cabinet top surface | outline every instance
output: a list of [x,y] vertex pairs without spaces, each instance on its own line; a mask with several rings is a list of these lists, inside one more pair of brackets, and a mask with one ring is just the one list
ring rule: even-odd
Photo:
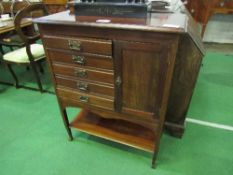
[[69,11],[65,11],[63,12],[62,12],[47,16],[35,19],[34,21],[35,23],[48,24],[61,24],[79,26],[85,26],[105,28],[128,29],[137,30],[152,31],[156,31],[174,33],[182,33],[186,32],[187,24],[187,22],[188,18],[186,14],[174,13],[156,13],[148,14],[147,18],[138,19],[134,18],[121,18],[99,17],[89,17],[78,19],[73,15],[70,14]]

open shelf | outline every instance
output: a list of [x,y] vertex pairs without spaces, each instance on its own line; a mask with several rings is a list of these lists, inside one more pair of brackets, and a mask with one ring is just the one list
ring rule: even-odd
[[103,118],[97,115],[86,110],[82,110],[74,120],[70,124],[70,126],[78,130],[89,134],[116,142],[123,144],[149,152],[153,152],[155,148],[155,141],[156,135],[150,130],[140,125],[129,122],[123,120],[115,119],[111,119]]

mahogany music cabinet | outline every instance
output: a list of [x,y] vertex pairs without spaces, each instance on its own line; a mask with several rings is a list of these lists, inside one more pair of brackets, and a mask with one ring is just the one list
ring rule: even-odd
[[[197,35],[192,25],[193,21],[184,14],[150,14],[146,19],[126,18],[97,17],[77,18],[67,11],[34,20],[38,25],[46,53],[47,59],[52,75],[58,102],[64,123],[70,139],[73,139],[71,128],[96,136],[127,145],[153,153],[152,167],[154,167],[160,139],[164,126],[169,130],[172,135],[181,137],[184,130],[184,126],[185,117],[191,98],[203,56],[203,48],[200,36]],[[82,109],[74,121],[68,121],[66,110],[67,107],[77,107]]]

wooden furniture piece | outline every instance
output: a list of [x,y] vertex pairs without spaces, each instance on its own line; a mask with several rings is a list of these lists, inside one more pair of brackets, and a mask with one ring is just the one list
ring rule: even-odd
[[14,6],[12,6],[12,1],[8,1],[10,2],[1,2],[2,5],[4,10],[4,13],[13,14],[11,13],[15,14],[20,10],[26,6],[31,2],[27,1],[16,1],[14,2]]
[[[11,35],[13,33],[15,33],[15,27],[13,21],[14,20],[10,20],[4,21],[0,20],[0,40],[3,40],[10,37],[8,36]],[[22,22],[21,27],[26,33],[31,30],[32,22],[32,20],[30,19],[24,19]],[[0,48],[2,54],[4,54],[4,52],[2,46],[2,44]],[[1,41],[0,43],[1,45]]]
[[[66,9],[66,5],[69,0],[41,0],[46,6],[48,8],[48,12],[52,14],[53,13],[62,12],[60,11],[65,11]],[[11,4],[13,3],[9,2],[2,2],[2,4],[4,8],[4,13],[11,13]],[[15,8],[15,14],[18,10],[16,9],[20,9],[24,6],[24,2],[18,2]],[[37,2],[30,2],[33,4],[39,3]]]
[[[15,47],[18,48],[20,48],[24,46],[25,44],[17,34],[13,31],[10,34],[9,32],[7,37],[6,35],[3,39],[0,39],[1,50],[3,50],[2,47],[3,46],[10,48],[11,51],[13,51]],[[20,10],[29,5],[31,4],[29,3],[31,2],[23,0],[25,1],[16,1],[12,2],[10,9],[11,18],[13,19],[14,15]],[[3,10],[4,12],[4,9]]]
[[[1,21],[0,19],[0,39],[2,39],[6,37],[7,35],[8,37],[8,33],[15,32],[15,27],[13,21],[14,20]],[[32,24],[32,20],[30,19],[23,19],[21,25],[22,31],[23,29],[25,33],[30,33],[31,28]],[[2,81],[4,80],[0,79],[0,83],[2,84],[11,85],[15,85],[10,82]],[[5,53],[2,47],[0,47],[0,51],[2,55]],[[2,63],[2,58],[0,58],[0,63]]]
[[44,49],[42,45],[35,42],[39,39],[40,39],[40,35],[35,31],[31,31],[29,35],[25,35],[21,27],[21,23],[24,18],[28,16],[31,12],[40,10],[41,11],[46,15],[48,14],[43,4],[34,4],[24,8],[24,9],[18,12],[14,19],[14,23],[15,29],[17,33],[25,44],[25,47],[9,52],[3,55],[3,59],[7,66],[11,74],[14,79],[16,88],[20,87],[19,86],[17,77],[11,66],[13,64],[20,64],[27,65],[31,67],[36,79],[40,92],[43,92],[43,90],[39,75],[37,68],[38,65],[42,74],[43,70],[40,64],[41,62],[45,60],[45,56]]
[[[73,128],[93,135],[124,144],[153,153],[152,166],[155,167],[155,161],[159,146],[160,137],[164,126],[164,120],[166,120],[165,125],[172,135],[181,136],[184,129],[183,125],[195,84],[203,55],[203,48],[200,37],[196,33],[192,26],[192,19],[190,19],[184,14],[152,14],[143,21],[137,21],[125,18],[116,18],[108,17],[103,21],[96,17],[76,18],[67,11],[45,17],[36,19],[46,52],[47,58],[52,75],[56,93],[62,117],[70,140],[74,139],[70,130]],[[68,121],[66,107],[76,107],[83,108],[74,121]]]
[[[15,26],[13,20],[1,21],[0,19],[0,26],[1,24],[0,31],[0,35],[3,36],[8,32],[13,31],[11,30],[15,30]],[[25,28],[31,26],[32,24],[32,20],[27,18],[26,18],[24,19],[23,19],[21,24],[21,28]]]
[[47,6],[49,13],[57,13],[63,11],[67,10],[66,9],[66,5],[69,0],[43,0],[43,3]]
[[201,33],[202,37],[203,37],[207,24],[210,18],[213,14],[218,14],[216,13],[223,14],[228,14],[233,13],[233,1],[231,0],[184,0],[187,1],[187,5],[186,5],[188,9],[191,13],[194,18],[194,19],[203,24],[202,32]]

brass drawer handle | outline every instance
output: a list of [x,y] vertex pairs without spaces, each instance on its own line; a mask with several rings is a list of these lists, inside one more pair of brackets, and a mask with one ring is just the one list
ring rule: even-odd
[[81,42],[79,41],[72,40],[68,40],[68,44],[70,49],[80,51],[81,49]]
[[79,100],[82,102],[83,102],[87,103],[89,100],[90,99],[86,96],[80,96]]
[[88,84],[86,83],[78,82],[77,85],[78,89],[82,91],[86,91],[84,92],[88,91],[89,87],[88,89]]
[[82,65],[85,65],[85,57],[83,56],[77,56],[73,55],[72,58],[73,59],[75,63]]
[[85,70],[76,70],[75,73],[78,77],[82,78],[86,78],[87,76],[87,71]]

